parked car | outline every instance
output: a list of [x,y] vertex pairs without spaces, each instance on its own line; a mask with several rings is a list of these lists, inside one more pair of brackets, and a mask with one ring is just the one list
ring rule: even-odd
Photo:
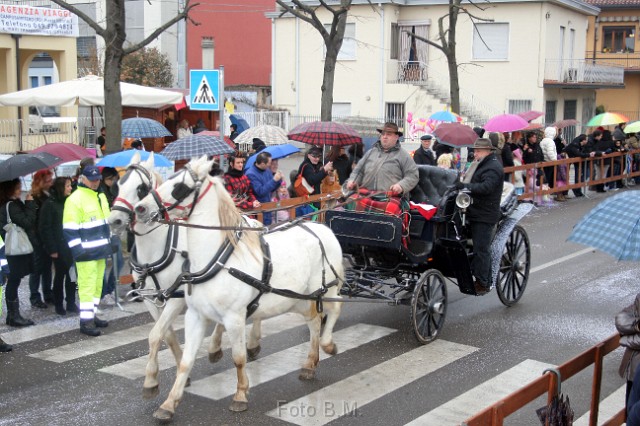
[[59,131],[59,127],[55,123],[51,123],[48,119],[60,117],[60,114],[56,107],[50,106],[29,106],[29,133],[50,133]]

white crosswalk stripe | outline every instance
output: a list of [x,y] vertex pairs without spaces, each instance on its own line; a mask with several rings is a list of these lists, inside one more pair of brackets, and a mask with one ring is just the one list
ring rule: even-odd
[[[145,376],[145,370],[148,359],[148,356],[143,356],[103,368],[98,371],[130,379],[137,379]],[[288,313],[266,320],[262,321],[262,336],[263,338],[273,334],[291,329],[306,324],[300,315],[292,313]],[[172,353],[168,348],[159,352],[158,356],[158,360],[160,371],[162,371],[176,366],[175,360]],[[210,336],[203,343],[197,354],[197,358],[205,357],[208,354],[206,349],[210,341]],[[230,347],[227,335],[223,334],[222,349],[224,350]],[[183,328],[183,317],[180,316],[178,325],[174,323],[174,329]],[[247,333],[251,326],[247,324]]]
[[527,360],[479,385],[407,424],[407,426],[435,426],[459,424],[473,415],[517,390],[527,383],[539,377],[545,369],[555,367],[552,365],[533,360]]
[[[429,344],[410,351],[303,397],[282,405],[266,414],[275,418],[299,425],[323,425],[342,416],[357,415],[357,410],[371,402],[453,362],[478,350],[478,348],[442,340],[438,340]],[[420,369],[407,369],[407,365],[422,365]],[[306,407],[305,415],[300,417],[300,407]],[[452,423],[439,423],[443,425]]]
[[[611,418],[622,409],[625,407],[626,384],[618,389],[602,401],[600,401],[598,415],[598,425],[602,424],[607,420]],[[589,423],[590,411],[586,411],[588,412],[573,422],[573,426],[587,426]]]
[[[253,387],[289,373],[299,370],[307,354],[310,343],[306,342],[260,359],[247,364],[247,371],[250,385]],[[193,382],[186,391],[197,395],[216,400],[235,394],[237,380],[236,369],[234,368],[212,376]],[[334,341],[342,353],[383,337],[397,331],[389,328],[364,324],[358,324],[334,333]],[[320,361],[330,356],[321,351]]]

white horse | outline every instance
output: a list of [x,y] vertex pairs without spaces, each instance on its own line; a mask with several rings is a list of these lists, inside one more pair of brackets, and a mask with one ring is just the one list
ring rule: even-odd
[[[136,283],[147,268],[149,274],[142,277],[146,290],[156,290],[155,283],[159,284],[160,290],[165,290],[173,284],[181,272],[184,259],[180,254],[187,251],[186,232],[175,226],[171,231],[169,226],[131,221],[133,217],[133,206],[162,182],[161,178],[153,169],[154,164],[153,153],[145,162],[140,162],[140,156],[136,152],[126,172],[118,184],[119,192],[108,220],[113,232],[121,234],[129,225],[135,234],[135,263],[140,266],[132,271]],[[143,301],[156,322],[149,335],[149,358],[145,372],[145,378],[143,386],[143,397],[147,399],[154,398],[159,393],[158,374],[158,352],[163,338],[171,350],[178,366],[182,357],[182,350],[171,325],[186,306],[184,298],[170,298],[162,309],[150,298],[144,298]],[[250,359],[255,359],[260,351],[261,325],[259,320],[254,320],[247,344],[247,351]],[[222,358],[221,340],[224,327],[217,323],[208,348],[210,362],[216,362]]]
[[[259,306],[250,318],[264,319],[287,312],[297,312],[305,318],[311,334],[309,353],[300,373],[300,379],[313,379],[319,359],[319,345],[328,354],[337,354],[337,348],[333,340],[332,331],[340,313],[341,303],[328,301],[322,303],[327,320],[320,338],[321,318],[316,300],[304,300],[277,295],[275,289],[282,289],[304,295],[326,291],[326,297],[337,298],[344,278],[341,247],[331,230],[322,224],[306,222],[264,235],[270,251],[269,259],[263,252],[258,232],[248,230],[236,231],[241,225],[241,218],[221,180],[207,175],[212,163],[204,157],[193,161],[136,205],[135,211],[139,220],[148,221],[161,211],[166,217],[186,219],[189,226],[187,239],[192,272],[210,268],[218,268],[217,274],[201,283],[187,285],[185,291],[188,308],[185,318],[185,342],[183,358],[179,366],[176,381],[167,399],[154,414],[157,419],[170,421],[183,395],[185,385],[204,335],[207,319],[223,324],[231,340],[233,361],[237,369],[238,383],[230,410],[243,412],[248,406],[247,396],[249,385],[246,369],[245,335],[244,330],[248,309],[260,292],[246,281],[247,275],[261,281],[265,273],[264,265],[270,258],[272,269],[270,284],[275,292],[265,292],[259,300]],[[220,255],[220,247],[231,246]],[[237,277],[244,272],[243,282]]]

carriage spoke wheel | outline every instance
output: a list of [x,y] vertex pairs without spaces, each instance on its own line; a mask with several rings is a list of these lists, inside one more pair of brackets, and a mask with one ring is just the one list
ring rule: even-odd
[[531,256],[529,239],[524,229],[517,224],[509,236],[504,248],[502,256],[498,275],[497,290],[498,295],[502,303],[508,307],[518,302],[525,290],[528,280]]
[[443,276],[438,270],[427,270],[417,282],[414,288],[411,304],[411,316],[410,320],[415,336],[420,343],[425,344],[435,340],[443,327],[446,315],[447,303],[447,293],[446,284]]

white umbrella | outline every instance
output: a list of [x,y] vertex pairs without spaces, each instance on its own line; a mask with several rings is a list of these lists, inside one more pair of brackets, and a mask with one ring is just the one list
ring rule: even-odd
[[259,126],[252,127],[244,131],[237,136],[234,141],[237,144],[248,144],[252,143],[253,138],[258,138],[265,142],[265,145],[276,145],[288,143],[289,139],[286,132],[281,128],[277,126],[267,125],[261,125]]
[[[0,96],[0,106],[71,106],[75,105],[86,106],[104,106],[104,80],[99,77],[90,75],[85,77],[6,94]],[[155,107],[182,102],[182,94],[171,91],[121,82],[122,106]]]

